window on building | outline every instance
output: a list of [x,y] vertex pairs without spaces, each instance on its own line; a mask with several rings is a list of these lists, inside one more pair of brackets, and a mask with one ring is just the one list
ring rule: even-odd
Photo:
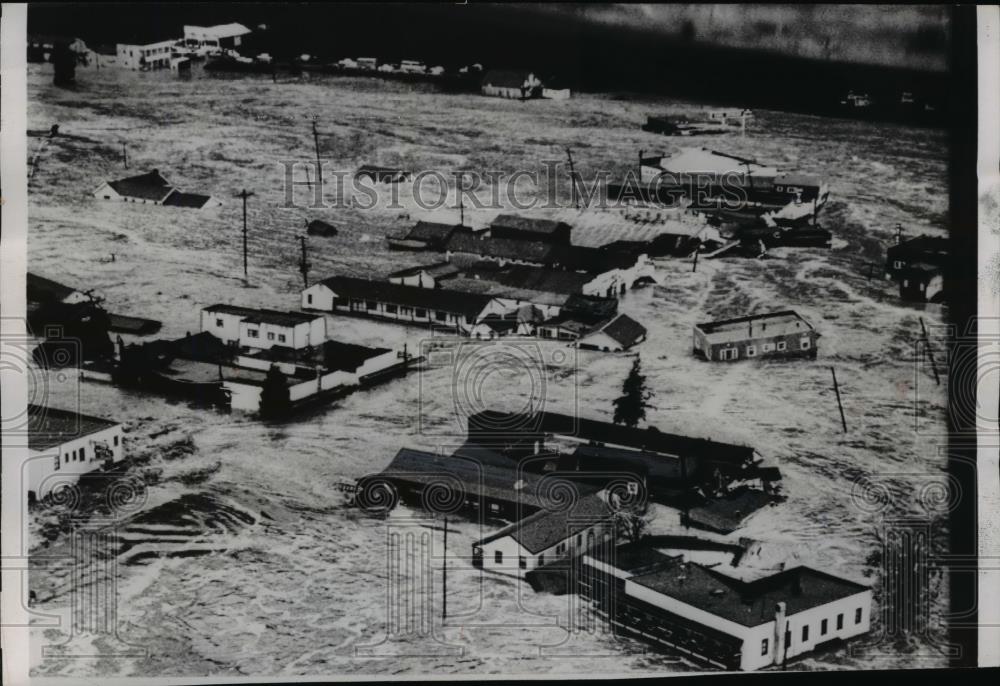
[[495,553],[494,560],[495,558],[495,563],[499,565],[503,563],[503,555],[502,551],[498,550]]
[[469,325],[473,324],[474,318],[471,316],[466,314],[465,319],[465,323]]
[[862,608],[857,608],[855,614],[855,622],[856,624],[860,624],[862,620]]
[[401,307],[399,308],[400,314],[407,315],[411,314],[412,310],[412,308],[408,307]]
[[904,266],[904,262],[900,260],[897,260],[893,262],[893,267],[896,269],[902,269]]
[[762,352],[766,353],[768,352],[772,352],[774,349],[774,344],[772,343],[764,343],[762,346]]
[[64,463],[67,464],[68,464],[69,460],[69,453],[65,453],[67,454],[64,454]]
[[218,327],[223,327],[223,320],[220,318],[216,318],[215,323],[217,328]]
[[822,619],[821,621],[820,632],[821,636],[827,634],[828,626],[828,620],[826,619]]
[[437,311],[435,314],[436,320],[441,321],[446,321],[447,315],[447,313],[441,311]]
[[275,334],[272,332],[268,332],[267,337],[268,340],[273,341],[275,338]]
[[777,351],[785,351],[787,346],[785,341],[781,341],[777,342],[776,347]]
[[523,556],[519,556],[519,568],[522,569],[526,569],[527,565],[526,558]]
[[307,302],[308,304],[312,304],[313,302],[313,295],[311,294],[307,294]]
[[810,339],[806,338],[804,338],[800,340],[801,349],[806,350],[804,349],[809,349],[810,345]]
[[761,643],[761,655],[766,656],[769,651],[769,638],[764,638]]
[[836,626],[837,630],[839,630],[843,629],[844,620],[844,616],[842,613],[837,615]]
[[385,307],[385,311],[388,313],[392,314],[396,314],[397,312],[397,306],[395,305],[387,304]]
[[809,626],[805,624],[802,628],[802,637],[801,639],[803,642],[808,641],[809,637]]
[[248,336],[251,338],[258,338],[259,336],[259,331],[255,329],[248,329]]
[[489,508],[491,513],[499,513],[500,509],[500,508],[499,504],[495,503],[490,503],[490,504]]
[[751,357],[756,356],[756,347],[754,346],[747,346],[746,349],[746,353],[747,357]]
[[281,344],[282,343],[286,342],[286,335],[282,334],[278,334],[278,340]]
[[365,303],[367,311],[368,310],[373,310],[377,309],[377,305],[375,301],[367,300]]
[[576,538],[576,545],[578,546],[582,545],[582,534],[578,534]]
[[80,459],[81,461],[85,461],[85,449],[86,448],[82,447],[79,449],[79,453]]
[[58,455],[56,455],[55,458],[54,468],[55,470],[59,470],[61,466],[60,460]]
[[425,309],[417,308],[415,311],[415,316],[418,317],[426,317],[427,315],[426,311]]
[[540,554],[538,558],[538,565],[543,567],[544,563],[544,558],[545,558],[544,554]]
[[116,436],[114,436],[113,441],[114,446],[117,447],[119,444],[119,438],[116,434]]

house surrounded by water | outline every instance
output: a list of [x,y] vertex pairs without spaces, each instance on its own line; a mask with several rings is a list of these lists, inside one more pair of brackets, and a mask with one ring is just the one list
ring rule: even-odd
[[816,357],[819,334],[809,322],[792,310],[779,311],[710,322],[695,325],[693,333],[693,347],[695,355],[710,361],[731,361],[760,357]]
[[41,499],[64,487],[71,487],[84,475],[116,464],[124,458],[123,428],[121,423],[68,410],[28,404],[28,458],[19,477],[26,485],[29,499]]

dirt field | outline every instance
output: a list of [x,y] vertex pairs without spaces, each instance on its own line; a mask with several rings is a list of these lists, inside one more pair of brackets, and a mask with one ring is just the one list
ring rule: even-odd
[[[567,669],[589,674],[693,669],[639,644],[560,628],[575,611],[568,600],[473,572],[468,560],[479,526],[459,521],[449,542],[448,624],[431,639],[381,646],[382,658],[357,653],[384,632],[386,606],[370,604],[386,592],[386,524],[345,509],[334,485],[385,467],[400,447],[446,450],[461,439],[453,419],[455,398],[469,391],[447,363],[344,399],[280,427],[118,389],[43,373],[52,405],[71,406],[126,422],[134,472],[148,479],[145,501],[121,527],[115,580],[120,638],[149,650],[148,657],[89,659],[41,657],[40,644],[68,641],[69,651],[106,646],[110,639],[37,630],[35,673],[119,676],[473,673],[539,674]],[[944,359],[938,330],[947,315],[940,307],[904,305],[878,268],[899,222],[907,236],[946,232],[948,149],[944,132],[762,111],[747,136],[685,140],[829,178],[832,198],[820,221],[835,234],[833,250],[775,249],[767,260],[728,259],[659,261],[664,284],[628,293],[620,305],[650,330],[637,350],[656,396],[647,420],[661,430],[749,444],[783,473],[787,502],[758,514],[736,536],[762,540],[768,565],[796,561],[874,584],[876,629],[864,640],[796,663],[803,669],[940,665],[946,588],[931,587],[928,634],[896,640],[880,636],[882,544],[892,519],[914,518],[929,525],[935,551],[946,542],[947,504],[935,497],[944,481],[945,389],[915,352],[923,316]],[[42,130],[57,122],[62,133],[84,138],[28,139],[38,164],[30,183],[29,270],[104,294],[108,310],[163,320],[166,338],[198,330],[200,308],[218,302],[287,309],[299,306],[298,239],[307,221],[318,217],[339,227],[338,237],[309,239],[313,280],[337,273],[377,276],[440,256],[389,252],[382,238],[425,216],[405,197],[399,209],[284,209],[283,162],[312,160],[311,118],[316,117],[329,167],[351,171],[363,163],[399,164],[415,169],[537,169],[541,159],[562,160],[568,145],[584,178],[602,169],[623,172],[642,149],[671,151],[675,142],[638,129],[648,114],[695,109],[698,105],[613,95],[575,94],[570,102],[512,102],[373,80],[233,78],[80,70],[75,91],[54,89],[48,66],[29,65],[29,129]],[[698,361],[690,354],[692,325],[699,321],[793,307],[821,331],[818,360],[717,365]],[[580,352],[565,366],[549,370],[544,402],[549,409],[608,420],[632,356]],[[182,190],[215,194],[227,204],[204,212],[99,201],[90,196],[101,181],[157,168]],[[37,562],[31,580],[39,612],[69,616],[72,566],[57,559]],[[367,344],[406,343],[418,349],[427,331],[330,316],[329,332],[340,340]],[[32,516],[36,552],[56,557],[70,549],[55,506],[42,506]],[[242,281],[239,190],[255,191],[249,205],[250,287]],[[527,391],[514,374],[489,382],[484,397],[517,406]],[[840,381],[849,432],[842,432],[829,367]],[[389,523],[405,528],[417,514],[403,509]],[[469,211],[469,221],[488,221],[490,213]],[[128,145],[129,169],[122,168],[121,143]],[[623,221],[608,210],[608,225]]]

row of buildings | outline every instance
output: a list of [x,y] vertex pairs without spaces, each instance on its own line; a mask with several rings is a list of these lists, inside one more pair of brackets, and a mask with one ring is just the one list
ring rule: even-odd
[[557,100],[568,100],[571,96],[570,89],[553,78],[543,80],[530,70],[491,69],[484,74],[480,86],[482,94],[487,96],[523,100],[539,98]]

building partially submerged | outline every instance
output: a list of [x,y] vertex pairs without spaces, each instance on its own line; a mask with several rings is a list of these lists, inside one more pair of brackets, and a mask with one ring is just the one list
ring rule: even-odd
[[201,314],[201,330],[212,334],[228,345],[253,349],[267,349],[277,345],[297,350],[322,344],[326,339],[326,321],[323,316],[310,313],[252,308],[220,303],[204,308]]
[[735,361],[741,359],[779,357],[816,357],[819,334],[808,321],[792,310],[778,311],[704,323],[695,325],[693,333],[693,348],[695,355],[711,361]]
[[920,302],[942,302],[946,295],[944,291],[944,271],[949,261],[949,246],[947,238],[922,235],[889,247],[886,252],[886,260],[885,269],[886,277],[898,283],[901,299]]
[[200,209],[207,207],[221,205],[221,202],[209,195],[183,192],[173,187],[156,168],[149,172],[125,178],[102,183],[92,194],[95,198],[128,202]]
[[616,548],[600,548],[583,556],[577,587],[579,595],[595,602],[596,611],[610,622],[615,631],[656,644],[695,661],[730,670],[753,671],[773,665],[784,665],[789,659],[814,651],[833,642],[843,641],[869,632],[871,624],[872,591],[868,586],[802,565],[747,582],[728,575],[723,567],[708,567],[661,553],[640,542]]
[[61,488],[73,486],[83,475],[113,466],[124,459],[123,428],[121,423],[68,410],[28,404],[28,459],[20,476],[25,484],[29,500],[42,499]]

